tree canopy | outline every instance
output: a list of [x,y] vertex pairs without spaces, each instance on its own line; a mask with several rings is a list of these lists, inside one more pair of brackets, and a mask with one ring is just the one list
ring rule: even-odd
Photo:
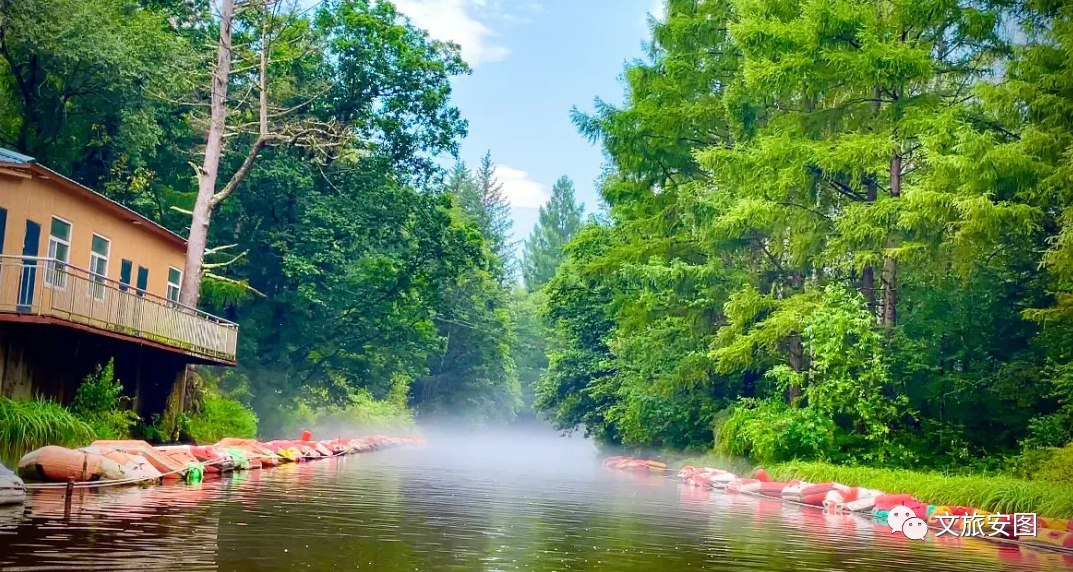
[[525,284],[529,290],[537,290],[552,278],[565,255],[564,248],[573,238],[581,227],[583,210],[576,200],[573,182],[564,175],[553,185],[551,197],[546,204],[540,207],[538,222],[525,243],[522,264],[522,271]]
[[[553,333],[547,373],[539,384],[537,405],[561,428],[581,428],[609,442],[643,446],[710,447],[768,459],[797,457],[954,465],[1035,446],[1070,442],[1069,343],[1069,283],[1069,208],[1073,186],[1068,176],[1070,13],[1066,5],[834,0],[669,0],[665,18],[653,21],[648,57],[626,67],[627,102],[616,108],[597,99],[594,114],[574,113],[580,131],[602,146],[609,160],[600,191],[609,208],[609,221],[585,227],[567,247],[568,257],[545,288]],[[750,441],[749,420],[781,426],[787,437],[781,449]],[[830,435],[805,432],[831,421]]]

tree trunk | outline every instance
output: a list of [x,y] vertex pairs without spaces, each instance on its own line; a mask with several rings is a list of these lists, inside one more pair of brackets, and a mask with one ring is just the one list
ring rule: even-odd
[[179,302],[190,307],[196,307],[200,297],[200,286],[204,271],[204,256],[207,244],[207,235],[213,208],[213,202],[222,152],[227,110],[227,93],[231,64],[232,29],[234,10],[234,0],[222,0],[220,32],[216,68],[212,81],[210,121],[202,167],[199,172],[199,188],[192,216],[185,266]]
[[[875,272],[872,266],[868,264],[862,271],[860,290],[867,303],[867,304],[874,318],[877,310],[876,301]],[[874,179],[870,178],[865,181],[866,196],[866,201],[870,204],[875,202],[877,198],[877,183]]]
[[[887,327],[892,327],[896,325],[897,309],[897,261],[888,255],[885,260],[882,281],[884,290],[882,320],[882,324]],[[901,189],[901,183],[902,157],[896,153],[891,159],[890,168],[890,197],[895,198],[900,197]],[[896,245],[893,238],[888,241],[888,247]]]
[[[788,343],[789,359],[789,364],[792,370],[797,373],[803,373],[808,367],[804,353],[802,340],[800,332],[794,332],[789,337]],[[796,385],[790,385],[787,389],[787,402],[796,407],[800,402],[802,394],[802,386]],[[790,284],[795,291],[801,291],[803,287],[803,274],[799,271],[795,271],[791,276]]]
[[[862,270],[861,285],[861,291],[866,301],[874,319],[877,313],[877,301],[875,279],[875,268],[870,264]],[[866,192],[866,201],[869,205],[874,204],[878,196],[878,174],[874,177],[870,176],[866,178],[864,184]],[[878,85],[873,90],[873,110],[877,117],[881,110],[881,91]]]

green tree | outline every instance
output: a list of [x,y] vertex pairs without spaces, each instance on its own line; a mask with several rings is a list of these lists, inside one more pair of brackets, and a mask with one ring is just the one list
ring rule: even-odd
[[134,0],[5,0],[0,3],[0,141],[77,180],[98,189],[110,184],[140,193],[152,178],[147,166],[166,137],[158,122],[173,107],[167,100],[180,98],[198,57],[193,45],[170,27],[165,13],[146,8]]
[[509,282],[514,272],[514,246],[511,241],[511,231],[513,224],[510,214],[510,205],[503,193],[503,188],[495,174],[496,168],[489,150],[482,158],[481,163],[477,170],[471,174],[469,183],[465,185],[459,177],[466,172],[464,164],[457,164],[449,182],[455,185],[458,203],[463,212],[477,227],[485,238],[489,249],[498,261],[501,282]]
[[563,176],[554,184],[551,197],[546,205],[540,207],[538,221],[525,244],[522,263],[522,271],[525,284],[530,291],[538,290],[553,277],[564,256],[563,248],[570,242],[580,229],[582,222],[583,207],[576,202],[573,182],[567,177]]

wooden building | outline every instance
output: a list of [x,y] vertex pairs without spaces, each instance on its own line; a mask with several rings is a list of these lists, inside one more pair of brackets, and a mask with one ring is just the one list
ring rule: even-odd
[[71,401],[80,381],[98,365],[114,357],[116,373],[143,418],[163,410],[172,385],[187,364],[235,365],[238,325],[178,303],[186,250],[186,240],[150,220],[20,154],[0,148],[0,396],[16,398],[47,397],[63,403]]

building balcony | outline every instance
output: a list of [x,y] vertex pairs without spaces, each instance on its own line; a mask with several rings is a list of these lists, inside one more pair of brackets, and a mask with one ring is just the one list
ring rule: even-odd
[[239,325],[218,317],[139,290],[130,285],[118,283],[54,259],[35,257],[0,255],[0,321],[54,324],[127,340],[197,357],[207,363],[235,365]]

